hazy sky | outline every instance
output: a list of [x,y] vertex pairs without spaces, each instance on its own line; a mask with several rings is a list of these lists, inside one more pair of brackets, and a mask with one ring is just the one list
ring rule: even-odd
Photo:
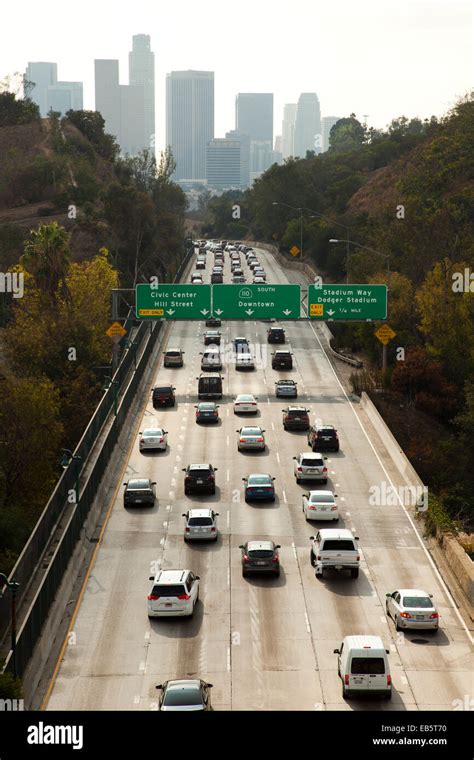
[[275,92],[274,134],[280,134],[283,104],[297,101],[300,92],[317,92],[323,115],[368,115],[368,124],[383,128],[392,118],[403,114],[423,117],[443,114],[473,86],[473,4],[454,0],[300,0],[282,3],[277,0],[241,0],[231,3],[214,0],[179,0],[167,3],[162,0],[86,0],[77,3],[54,0],[3,0],[0,29],[0,77],[25,69],[28,61],[57,61],[59,79],[84,81],[84,108],[94,108],[94,58],[119,58],[121,83],[128,84],[128,54],[134,33],[150,34],[155,55],[156,77],[157,148],[165,147],[165,73],[189,68],[215,71],[215,137],[234,127],[234,99],[237,92]]

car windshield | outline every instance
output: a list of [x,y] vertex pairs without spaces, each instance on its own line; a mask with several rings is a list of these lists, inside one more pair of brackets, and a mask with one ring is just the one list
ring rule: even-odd
[[402,603],[404,607],[415,608],[432,608],[433,606],[432,600],[428,597],[408,596],[403,598]]
[[332,495],[321,494],[319,493],[315,493],[311,495],[311,502],[314,503],[321,503],[326,504],[333,503],[334,499]]
[[200,689],[194,686],[192,687],[172,688],[167,690],[163,703],[166,706],[191,706],[202,705],[202,699]]
[[193,517],[189,518],[188,523],[191,526],[212,526],[213,522],[211,517]]
[[349,539],[326,539],[320,550],[327,551],[354,551],[355,547],[353,541]]
[[351,674],[366,674],[373,675],[385,673],[385,668],[384,659],[381,657],[353,657],[351,664]]
[[137,479],[133,480],[128,481],[128,490],[135,490],[148,489],[150,488],[150,484],[149,480],[141,479]]
[[262,430],[260,428],[256,427],[245,427],[247,428],[242,428],[241,433],[241,435],[260,435],[262,434]]
[[248,556],[252,558],[253,559],[262,559],[269,558],[273,557],[273,552],[272,550],[262,549],[254,549],[248,551]]
[[287,413],[288,416],[307,416],[307,414],[306,410],[302,409],[289,409]]
[[251,475],[248,479],[248,484],[251,485],[259,485],[263,484],[266,485],[270,485],[271,483],[271,479],[269,476],[265,475]]
[[191,469],[188,474],[193,477],[198,479],[201,478],[208,477],[211,475],[211,471],[208,469]]
[[167,597],[177,597],[182,595],[186,593],[184,585],[180,584],[155,584],[152,591],[152,596]]
[[160,436],[164,435],[162,429],[148,429],[144,431],[143,432],[143,437],[150,437]]
[[178,350],[169,350],[166,352],[166,356],[177,357],[179,357],[181,354],[182,353]]

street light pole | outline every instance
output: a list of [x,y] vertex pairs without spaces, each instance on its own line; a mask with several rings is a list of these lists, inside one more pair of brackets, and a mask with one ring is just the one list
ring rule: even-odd
[[0,573],[0,579],[2,579],[11,594],[11,640],[12,660],[13,678],[17,679],[16,640],[16,594],[20,584],[13,580],[10,582],[4,573]]

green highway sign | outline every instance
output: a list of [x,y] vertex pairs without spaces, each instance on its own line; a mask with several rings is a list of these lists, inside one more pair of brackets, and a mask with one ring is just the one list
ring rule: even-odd
[[205,319],[211,314],[211,286],[203,284],[196,285],[190,284],[147,284],[136,284],[136,314],[138,319]]
[[321,286],[313,285],[308,285],[307,315],[310,319],[329,320],[385,320],[387,316],[387,286],[378,284],[322,284]]
[[255,319],[276,318],[280,320],[300,319],[300,286],[295,284],[281,285],[263,284],[235,285],[219,284],[212,286],[212,310],[213,316],[223,319]]

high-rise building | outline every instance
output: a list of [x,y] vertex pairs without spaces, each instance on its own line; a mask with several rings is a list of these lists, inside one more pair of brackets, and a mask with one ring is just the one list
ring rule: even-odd
[[235,111],[236,130],[250,134],[250,167],[251,175],[258,176],[272,165],[273,141],[273,93],[240,93],[236,96]]
[[316,153],[322,153],[321,121],[319,100],[315,93],[302,93],[299,98],[295,123],[294,142],[295,157],[305,158],[307,151],[313,151]]
[[284,159],[295,155],[294,148],[294,137],[295,123],[298,104],[285,104],[284,109],[282,125],[282,155]]
[[33,84],[30,94],[31,99],[38,105],[41,117],[46,117],[51,109],[64,115],[69,109],[78,110],[83,109],[83,86],[82,82],[57,81],[57,64],[49,62],[29,62],[25,74],[27,80]]
[[208,142],[206,149],[206,176],[208,186],[217,189],[222,189],[240,188],[241,184],[241,155],[242,145],[239,139],[215,138]]
[[225,137],[229,139],[239,140],[241,144],[240,159],[240,185],[241,189],[247,189],[250,185],[250,134],[236,130],[232,130],[226,133]]
[[341,117],[333,116],[326,116],[322,118],[322,146],[324,152],[328,150],[329,146],[329,138],[331,129]]
[[208,142],[214,138],[214,72],[189,70],[187,71],[175,71],[167,74],[166,85],[166,145],[170,147],[176,164],[174,179],[206,179],[206,151]]
[[150,36],[143,34],[133,35],[133,48],[129,55],[129,82],[131,86],[135,86],[143,88],[144,94],[144,112],[139,116],[142,120],[144,132],[143,139],[143,144],[154,148],[155,142],[155,65],[154,54],[151,50]]
[[119,61],[114,59],[97,59],[94,61],[95,71],[95,109],[101,114],[105,121],[105,131],[114,136],[121,146],[122,129],[121,126],[121,97],[119,79]]

